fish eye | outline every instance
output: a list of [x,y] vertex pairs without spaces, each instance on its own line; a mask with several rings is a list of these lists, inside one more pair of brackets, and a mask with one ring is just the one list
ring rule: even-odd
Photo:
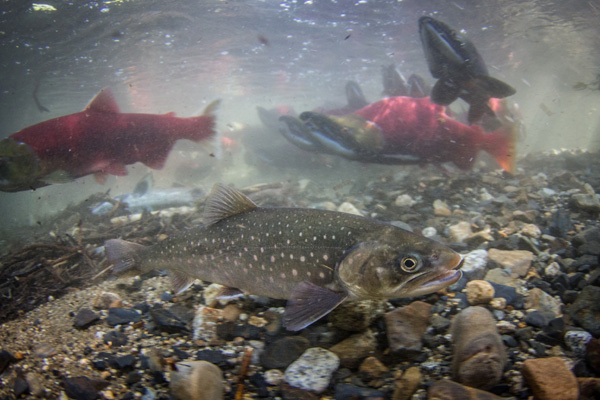
[[410,272],[408,273],[414,272],[420,268],[421,264],[420,259],[417,255],[411,254],[402,257],[398,259],[399,265],[401,269],[405,272]]

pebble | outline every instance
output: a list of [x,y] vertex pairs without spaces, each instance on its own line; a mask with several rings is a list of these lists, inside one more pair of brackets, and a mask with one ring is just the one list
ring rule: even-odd
[[489,392],[466,386],[460,384],[449,380],[442,380],[435,382],[429,387],[427,400],[501,400],[506,398],[497,396]]
[[552,357],[548,358],[528,359],[523,364],[522,373],[536,400],[577,400],[579,392],[576,378],[573,374],[567,367],[563,360],[557,357]]
[[494,297],[494,288],[489,282],[482,280],[474,280],[467,283],[466,288],[466,294],[468,302],[472,305],[486,304],[490,302]]
[[394,202],[394,206],[404,208],[412,207],[416,202],[410,195],[406,194],[398,195]]
[[36,397],[42,397],[45,393],[45,389],[43,385],[44,378],[39,374],[35,372],[28,372],[25,376],[25,380],[28,386],[30,394]]
[[428,322],[431,315],[431,305],[421,301],[415,301],[406,306],[398,308],[385,314],[385,321],[389,348],[392,354],[402,359],[410,359],[419,355],[422,350],[422,339],[428,326]]
[[339,357],[334,353],[322,348],[314,347],[307,350],[285,370],[285,381],[292,386],[317,393],[321,393],[326,390],[329,385],[333,372],[338,369],[340,362]]
[[542,314],[549,320],[556,318],[562,315],[562,302],[538,288],[532,288],[528,293],[525,299],[525,308],[538,310]]
[[66,395],[71,399],[78,400],[94,400],[100,397],[99,392],[110,384],[110,383],[103,380],[93,379],[83,376],[64,378],[64,387]]
[[531,237],[536,239],[541,237],[542,233],[542,232],[538,226],[534,224],[525,224],[521,229],[521,234],[525,236]]
[[187,361],[176,364],[176,371],[171,372],[169,385],[173,398],[180,400],[222,400],[224,395],[223,374],[219,367],[206,361]]
[[117,308],[113,307],[108,309],[108,317],[106,318],[106,322],[109,326],[113,326],[126,324],[139,322],[141,319],[141,315],[137,310],[130,308]]
[[589,332],[585,331],[574,330],[570,330],[565,333],[564,338],[565,343],[570,350],[574,353],[575,357],[580,358],[584,358],[586,354],[588,343],[594,338]]
[[340,212],[347,213],[360,216],[364,216],[364,214],[355,206],[352,203],[348,202],[344,202],[338,207],[337,211]]
[[74,318],[73,323],[74,327],[78,329],[85,329],[87,328],[100,319],[100,316],[93,311],[89,309],[81,309]]
[[304,337],[298,336],[288,336],[279,339],[274,342],[267,345],[265,349],[260,356],[260,362],[266,369],[287,368],[290,364],[304,353],[310,346],[309,340]]
[[108,331],[103,337],[103,342],[108,345],[112,347],[120,347],[128,344],[128,337],[125,333],[118,331]]
[[192,336],[194,340],[202,340],[209,342],[217,337],[217,327],[220,320],[222,318],[223,310],[213,308],[204,306],[199,306],[194,316],[192,324],[192,329],[193,333]]
[[549,278],[554,278],[560,275],[561,274],[561,270],[560,266],[557,262],[553,262],[549,264],[549,265],[545,267],[544,272],[545,276]]
[[580,211],[584,211],[592,213],[600,213],[600,200],[596,194],[575,194],[571,196],[570,202],[570,206],[574,209]]
[[154,309],[150,311],[150,315],[155,324],[157,329],[162,332],[171,333],[175,333],[188,332],[189,330],[186,324],[183,322],[167,309],[160,308],[158,309]]
[[421,381],[422,377],[419,367],[414,366],[407,368],[405,372],[398,371],[394,377],[394,391],[392,395],[392,400],[407,400],[411,399],[413,395],[419,386]]
[[527,250],[502,250],[493,248],[488,250],[489,260],[495,262],[505,269],[509,270],[511,274],[521,277],[526,276],[534,257],[533,253]]
[[454,225],[451,225],[448,229],[449,235],[448,235],[451,242],[460,243],[464,242],[468,238],[473,234],[470,223],[468,222],[462,221]]
[[16,361],[14,356],[9,352],[5,350],[1,350],[0,353],[0,374],[2,374],[7,367],[12,363]]
[[113,307],[122,307],[122,300],[117,294],[109,292],[102,292],[96,296],[93,303],[93,308],[105,310]]
[[283,372],[277,369],[273,369],[265,371],[264,376],[265,380],[269,385],[276,386],[280,384],[284,379],[284,375]]
[[444,201],[437,199],[433,202],[433,208],[435,217],[436,216],[450,216],[452,213],[448,206]]
[[354,369],[367,357],[375,353],[377,346],[376,338],[371,330],[368,330],[364,332],[355,334],[347,338],[331,347],[330,351],[334,353],[339,357],[340,363],[343,367]]
[[473,306],[463,310],[454,318],[451,328],[452,339],[454,346],[454,351],[452,363],[452,369],[453,377],[459,382],[468,386],[485,389],[490,388],[497,384],[502,376],[503,370],[507,357],[502,340],[496,327],[496,323],[489,311],[482,307]]
[[585,287],[579,294],[576,300],[569,308],[569,314],[573,321],[596,337],[600,335],[600,288],[592,285]]
[[378,359],[376,357],[370,356],[365,359],[360,365],[358,369],[359,370],[359,374],[364,381],[368,382],[375,379],[380,378],[387,374],[389,372],[389,368],[387,367]]
[[461,269],[467,280],[472,280],[481,279],[485,276],[487,263],[488,263],[488,252],[482,249],[478,249],[470,252],[464,256],[464,260]]
[[501,297],[495,297],[497,298],[493,298],[489,303],[491,307],[497,310],[502,310],[506,308],[507,304],[507,302],[505,298]]
[[349,302],[343,303],[335,309],[329,314],[328,319],[332,324],[334,326],[345,331],[356,332],[361,332],[368,328],[374,320],[380,317],[384,314],[385,310],[384,311],[385,302],[377,300],[363,300],[365,301]]

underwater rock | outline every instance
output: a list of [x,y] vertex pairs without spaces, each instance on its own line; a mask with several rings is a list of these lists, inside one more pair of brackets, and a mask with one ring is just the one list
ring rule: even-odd
[[309,340],[301,336],[288,336],[277,340],[266,347],[260,356],[261,363],[265,369],[287,368],[290,364],[306,351],[310,346]]
[[387,367],[380,361],[376,357],[370,356],[365,359],[359,366],[359,375],[363,381],[368,382],[375,379],[381,378],[389,372],[389,368]]
[[0,375],[7,368],[9,364],[16,361],[12,354],[9,352],[5,350],[1,350],[0,353]]
[[454,225],[452,225],[448,228],[449,234],[449,238],[451,242],[461,243],[471,236],[473,233],[471,228],[471,224],[468,222],[462,221]]
[[350,368],[356,368],[365,358],[374,353],[377,347],[377,342],[372,330],[367,330],[367,331],[353,335],[336,344],[330,348],[330,351],[334,353],[339,357],[340,363],[343,367]]
[[585,211],[591,213],[600,213],[600,201],[596,194],[589,194],[576,194],[572,195],[569,203],[572,208],[577,211]]
[[587,343],[585,358],[590,367],[597,373],[600,373],[600,338],[593,338]]
[[415,301],[407,306],[398,308],[385,314],[385,320],[389,347],[393,356],[397,356],[403,359],[412,359],[420,354],[423,346],[422,341],[423,336],[427,330],[429,318],[431,317],[431,305],[421,301]]
[[448,380],[442,380],[435,382],[429,387],[427,400],[501,400],[506,398],[498,396],[491,393],[471,387],[461,385],[461,384]]
[[321,393],[326,390],[329,385],[333,372],[338,369],[340,362],[339,357],[334,353],[325,349],[315,347],[307,350],[285,370],[285,381],[292,386],[317,393]]
[[105,310],[113,307],[122,307],[122,301],[120,297],[116,294],[109,292],[103,292],[94,297],[93,308]]
[[347,302],[343,303],[331,312],[328,317],[329,321],[336,327],[340,329],[352,332],[361,332],[368,328],[374,320],[383,315],[385,311],[384,308],[385,302],[377,300],[363,300],[365,301],[351,302]]
[[489,260],[495,262],[504,268],[510,271],[512,275],[523,277],[526,275],[532,262],[534,257],[533,253],[527,250],[501,250],[493,248],[488,250]]
[[575,375],[568,369],[563,360],[557,357],[529,359],[523,363],[522,371],[524,378],[531,389],[536,400],[577,400],[579,391],[578,384]]
[[573,320],[573,321],[596,337],[600,335],[600,287],[592,286],[586,286],[579,294],[576,300],[569,308],[569,314]]
[[433,207],[434,215],[442,217],[446,216],[450,216],[452,213],[448,206],[444,201],[437,199],[433,202]]
[[69,398],[77,400],[94,400],[100,397],[99,391],[106,387],[111,383],[101,380],[93,379],[83,376],[67,378],[64,378],[64,383],[65,393]]
[[466,294],[468,302],[472,305],[486,304],[490,302],[494,297],[494,288],[489,282],[482,280],[474,280],[467,283],[466,288]]
[[125,333],[118,331],[113,331],[115,330],[107,332],[103,337],[103,340],[105,344],[109,345],[112,347],[120,347],[126,345],[128,342],[128,337]]
[[578,358],[583,358],[585,357],[588,344],[593,338],[593,337],[589,332],[585,331],[574,330],[570,330],[565,333],[564,338],[565,343],[570,350],[573,351],[574,355]]
[[411,207],[415,204],[417,203],[410,195],[406,194],[402,194],[397,196],[393,204],[397,207],[403,208],[407,208]]
[[451,331],[454,348],[452,366],[453,377],[459,382],[468,386],[485,389],[492,387],[497,384],[502,376],[504,366],[507,360],[506,352],[502,340],[497,330],[495,321],[489,311],[485,308],[473,306],[467,308],[459,313],[452,322]]
[[87,328],[100,319],[100,316],[91,310],[89,309],[81,309],[74,318],[73,323],[74,327],[78,329],[85,329]]
[[171,379],[169,385],[172,394],[175,399],[182,400],[218,400],[223,399],[224,394],[223,375],[220,369],[215,365],[205,361],[187,361],[176,364],[177,371],[171,372]]
[[385,400],[386,398],[384,392],[379,390],[356,386],[348,384],[339,384],[335,386],[336,400]]
[[461,270],[468,281],[473,280],[481,279],[485,276],[488,259],[488,251],[481,249],[472,251],[464,256],[463,267],[462,265]]
[[157,329],[161,332],[172,333],[178,333],[185,332],[189,331],[187,325],[178,318],[172,313],[166,309],[158,308],[160,309],[154,309],[150,311],[150,315],[155,324]]
[[352,214],[360,216],[364,216],[364,213],[359,210],[356,206],[349,202],[343,202],[337,209],[338,212],[342,212],[350,214]]
[[108,317],[106,318],[106,322],[109,326],[113,326],[126,324],[138,322],[141,320],[141,315],[137,310],[129,308],[113,308],[108,308]]
[[414,366],[407,369],[403,372],[399,370],[394,377],[394,391],[392,396],[392,400],[407,400],[411,399],[413,395],[419,386],[421,381],[422,377],[419,367]]
[[320,397],[316,394],[310,392],[290,385],[284,382],[281,385],[281,395],[284,400],[319,400]]

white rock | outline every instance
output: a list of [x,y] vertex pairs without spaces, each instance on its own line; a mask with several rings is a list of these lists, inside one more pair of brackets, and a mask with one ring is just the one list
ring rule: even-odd
[[416,202],[410,195],[406,194],[403,194],[398,196],[395,200],[394,205],[398,207],[410,207],[417,203]]
[[593,337],[589,332],[585,331],[577,331],[573,330],[565,333],[564,339],[566,344],[573,352],[576,357],[582,358],[586,355],[587,345]]
[[279,385],[282,381],[283,381],[284,377],[283,373],[279,370],[275,369],[270,369],[272,370],[268,370],[264,373],[264,377],[267,384],[275,386]]
[[521,228],[521,232],[524,236],[528,236],[533,238],[537,238],[541,237],[542,232],[538,226],[534,224],[526,224]]
[[303,354],[286,369],[285,374],[285,379],[288,384],[301,389],[320,393],[326,390],[330,382],[332,373],[339,368],[340,362],[339,357],[334,353],[322,348],[315,347],[307,349]]
[[458,223],[449,227],[449,237],[452,242],[460,243],[462,242],[473,234],[470,222],[462,221]]
[[561,269],[559,264],[557,262],[553,262],[547,266],[546,267],[544,271],[546,277],[548,277],[552,278],[557,276],[561,273]]
[[439,216],[448,216],[452,213],[448,206],[444,201],[437,199],[433,202],[434,215]]
[[427,227],[422,230],[422,235],[428,238],[431,238],[436,236],[438,232],[437,232],[436,228],[432,227]]
[[493,196],[488,192],[486,188],[482,188],[480,191],[480,201],[489,201],[494,199],[494,196]]
[[465,275],[468,280],[478,279],[482,279],[485,275],[487,262],[488,262],[488,253],[486,250],[481,249],[475,250],[469,253],[464,256],[463,267],[462,265],[461,270]]
[[355,207],[352,203],[348,202],[344,202],[338,207],[337,211],[356,215],[363,216],[363,213]]

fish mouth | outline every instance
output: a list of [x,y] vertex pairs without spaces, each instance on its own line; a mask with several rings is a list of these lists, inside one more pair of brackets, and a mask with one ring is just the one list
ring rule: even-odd
[[460,280],[463,274],[460,270],[464,262],[464,257],[457,253],[456,252],[452,260],[442,265],[443,266],[438,267],[436,271],[421,277],[422,280],[415,286],[419,288],[411,292],[410,296],[415,296],[433,293],[457,282]]

